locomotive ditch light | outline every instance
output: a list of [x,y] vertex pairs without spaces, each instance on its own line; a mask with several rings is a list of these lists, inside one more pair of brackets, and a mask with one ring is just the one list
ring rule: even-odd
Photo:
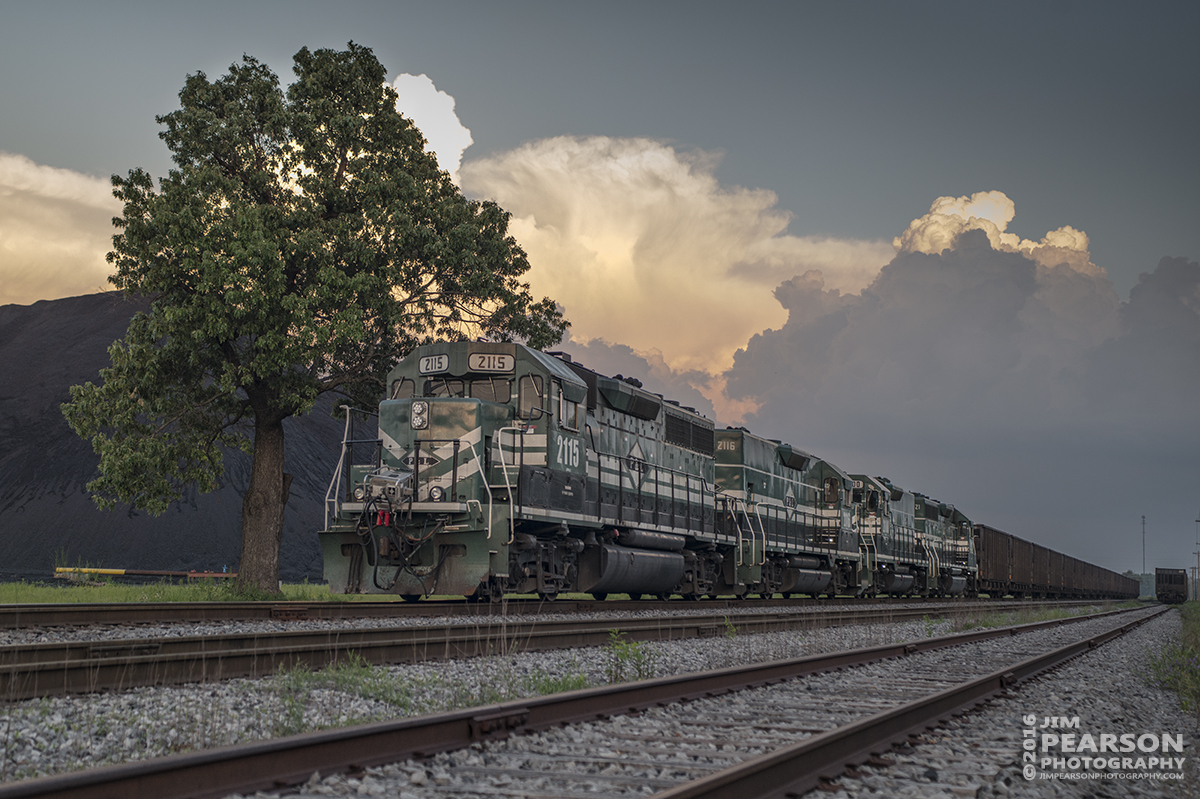
[[430,498],[432,501],[439,502],[443,500],[445,495],[445,492],[443,488],[439,486],[433,486],[430,490]]
[[428,425],[428,419],[427,415],[428,409],[428,404],[422,400],[415,400],[411,406],[411,425],[413,429],[425,429]]
[[362,501],[365,497],[365,490],[363,486],[359,486],[354,489],[354,496],[357,501]]

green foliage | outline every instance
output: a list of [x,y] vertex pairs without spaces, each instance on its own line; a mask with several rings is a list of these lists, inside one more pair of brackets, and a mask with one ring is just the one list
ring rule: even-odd
[[1040,609],[1035,607],[1008,612],[999,612],[991,611],[969,614],[955,619],[951,626],[954,631],[965,631],[975,629],[984,629],[1069,618],[1092,613],[1094,609],[1056,608],[1048,608]]
[[735,640],[738,634],[738,629],[732,622],[728,616],[724,616],[724,635],[727,640],[731,641]]
[[[132,584],[75,585],[65,581],[60,586],[29,583],[24,581],[0,583],[0,604],[135,602],[247,601],[261,599],[278,602],[281,598],[280,594],[265,594],[252,588],[248,590],[229,580],[206,579],[185,583],[172,583],[164,581],[146,584]],[[387,597],[365,595],[331,595],[326,585],[314,584],[284,584],[281,589],[283,599],[302,601],[378,601]]]
[[1150,684],[1176,693],[1182,708],[1200,718],[1200,602],[1190,601],[1180,606],[1179,610],[1182,618],[1182,627],[1179,639],[1168,642],[1159,652],[1151,657],[1150,666]]
[[[415,712],[436,712],[502,702],[521,697],[544,695],[589,687],[587,678],[576,670],[557,675],[535,668],[532,672],[516,673],[512,663],[501,657],[489,658],[489,679],[478,683],[465,679],[439,676],[418,676],[393,668],[371,665],[353,652],[346,659],[317,671],[310,671],[301,667],[277,672],[271,679],[271,689],[281,701],[282,711],[275,723],[274,736],[288,735],[328,727],[383,720],[410,715]],[[378,703],[377,709],[367,716],[331,719],[305,712],[311,707],[314,691],[335,691]]]
[[607,680],[612,684],[653,678],[657,664],[657,658],[646,642],[630,641],[626,640],[624,634],[617,630],[611,630],[605,654]]
[[[509,215],[493,203],[467,200],[427,150],[421,132],[395,109],[396,96],[371,50],[351,43],[345,51],[302,49],[295,57],[295,82],[284,92],[272,70],[248,56],[215,82],[200,72],[187,77],[177,110],[157,118],[176,166],[158,184],[141,168],[113,178],[114,195],[125,203],[108,261],[117,268],[110,281],[129,296],[150,300],[149,311],[135,314],[125,338],[113,344],[101,383],[73,387],[63,411],[70,424],[100,455],[100,476],[88,486],[102,508],[127,503],[161,514],[189,483],[212,491],[223,475],[223,448],[251,449],[248,436],[253,424],[255,464],[243,507],[244,535],[255,525],[258,549],[277,547],[287,486],[282,474],[282,419],[310,410],[319,395],[331,391],[353,406],[372,407],[381,395],[388,371],[405,352],[426,341],[483,336],[544,347],[559,340],[567,324],[550,298],[535,302],[520,278],[529,267],[524,253],[507,232]],[[257,561],[248,564],[245,540],[240,574],[267,591],[275,580]]]

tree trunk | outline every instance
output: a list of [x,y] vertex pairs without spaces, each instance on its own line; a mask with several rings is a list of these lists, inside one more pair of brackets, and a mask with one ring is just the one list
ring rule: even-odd
[[279,580],[279,561],[283,524],[283,515],[288,493],[283,470],[284,462],[284,434],[281,414],[260,411],[256,413],[251,476],[249,486],[243,498],[242,519],[242,545],[238,579],[239,586],[274,594],[280,593]]

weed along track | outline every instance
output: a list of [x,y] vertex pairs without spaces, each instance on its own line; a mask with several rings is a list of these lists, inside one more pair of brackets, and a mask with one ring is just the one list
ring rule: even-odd
[[[754,612],[634,617],[602,614],[556,621],[534,617],[483,616],[471,621],[398,626],[277,630],[211,635],[178,635],[100,640],[92,639],[0,646],[0,696],[13,700],[59,695],[262,676],[297,667],[319,668],[351,658],[370,664],[403,663],[607,644],[615,631],[627,642],[724,636],[732,627],[747,633],[920,619],[931,623],[938,610],[922,606],[857,608],[835,605],[827,608]],[[955,612],[967,613],[966,606],[959,606]]]
[[[1049,659],[1058,662],[1098,644],[1088,636],[1109,635],[1128,618],[1108,616],[1072,622],[1060,620],[752,665],[745,665],[474,707],[442,714],[313,733],[26,782],[0,788],[0,796],[92,797],[113,795],[216,796],[296,785],[300,795],[376,793],[380,795],[557,797],[641,795],[647,786],[679,796],[730,796],[734,793],[689,793],[704,779],[729,782],[727,769],[741,769],[804,741],[821,742],[890,712],[902,716],[865,743],[857,738],[824,754],[815,774],[867,759],[871,751],[1027,677],[1036,666],[1025,661],[1072,644]],[[773,795],[768,788],[749,790],[761,778],[742,775],[733,780],[738,798]],[[637,644],[621,654],[626,677],[637,675]],[[910,707],[916,700],[929,706],[921,716]],[[1142,620],[1156,611],[1136,610],[1131,614]]]

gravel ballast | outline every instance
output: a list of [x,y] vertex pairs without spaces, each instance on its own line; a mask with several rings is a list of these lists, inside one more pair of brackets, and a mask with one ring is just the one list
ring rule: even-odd
[[[741,615],[818,615],[828,611],[871,610],[869,606],[856,607],[843,605],[821,606],[759,606],[753,601],[722,609],[696,608],[648,608],[644,610],[573,613],[553,612],[551,606],[536,614],[515,613],[506,616],[502,609],[490,614],[451,616],[392,616],[339,619],[255,620],[130,624],[100,624],[81,626],[30,627],[0,630],[0,646],[87,641],[229,635],[264,635],[287,632],[434,626],[453,624],[481,627],[505,623],[555,622],[612,618],[628,620],[654,618],[722,615],[734,619]],[[986,615],[997,611],[989,609],[987,601],[964,601],[952,604],[936,604],[913,602],[889,604],[890,609],[925,609],[931,618],[945,617],[951,619]]]
[[[219,684],[12,703],[0,723],[4,781],[264,738],[310,729],[412,715],[515,698],[549,690],[607,683],[618,665],[628,680],[948,634],[949,622],[928,621],[738,636],[734,619],[728,637],[640,644],[618,664],[612,647],[525,654],[380,669],[348,669],[342,678],[316,679],[296,672],[258,681],[237,680]],[[981,777],[975,790],[996,790],[982,795],[1054,795],[1047,792],[1020,794],[1021,785],[1006,783],[1001,762],[987,779]],[[928,788],[947,789],[944,795],[963,796],[970,784],[952,785],[925,780],[922,796],[935,795]],[[839,783],[847,796],[871,795],[881,789],[843,778]],[[1158,708],[1170,720],[1182,717],[1171,697]],[[341,792],[322,779],[312,786],[317,794]],[[1191,747],[1195,723],[1190,728],[1178,727]],[[438,774],[422,770],[416,781],[433,780]],[[917,784],[909,773],[898,778],[898,785]],[[1141,691],[1148,670],[1143,667],[1136,678]],[[1070,715],[1067,709],[1039,711],[1046,715]],[[1002,755],[1008,738],[993,736]],[[1015,763],[1020,752],[1008,750],[1008,765]],[[1165,631],[1146,639],[1161,643]],[[1142,643],[1141,654],[1158,646]],[[865,774],[869,778],[892,779],[883,774]],[[1136,671],[1141,661],[1131,661],[1130,668]]]

